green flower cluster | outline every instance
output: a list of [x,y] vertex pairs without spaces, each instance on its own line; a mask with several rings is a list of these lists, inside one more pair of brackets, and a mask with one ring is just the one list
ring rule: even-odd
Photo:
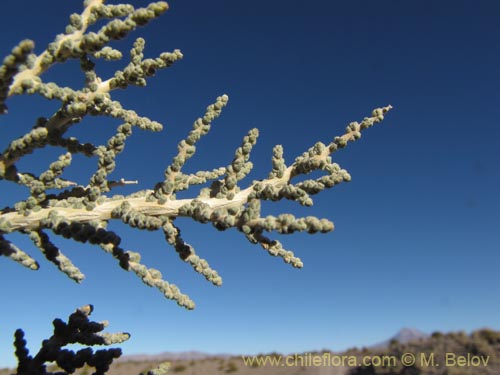
[[[16,330],[14,344],[18,360],[17,375],[53,375],[72,374],[78,369],[88,366],[93,367],[95,375],[105,375],[113,361],[121,356],[121,349],[117,348],[103,349],[94,351],[90,346],[101,345],[112,345],[122,343],[130,338],[129,333],[101,333],[108,325],[108,321],[98,322],[89,321],[89,317],[93,311],[93,305],[87,305],[78,309],[70,315],[67,322],[57,319],[53,321],[54,330],[52,336],[42,342],[42,347],[35,356],[30,355],[26,346],[27,342],[24,338],[24,332],[20,329]],[[165,362],[147,373],[147,375],[163,375],[167,373],[169,368],[169,363]],[[78,344],[89,346],[76,352],[63,348],[71,344]],[[61,371],[53,372],[46,367],[50,363],[54,363]]]

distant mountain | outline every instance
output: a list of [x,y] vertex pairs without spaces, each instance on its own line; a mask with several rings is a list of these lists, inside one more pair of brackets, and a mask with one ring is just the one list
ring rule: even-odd
[[228,358],[234,356],[234,355],[222,353],[218,354],[212,354],[196,351],[187,351],[183,352],[164,352],[156,354],[141,354],[125,355],[116,360],[118,362],[125,362],[164,361],[169,360],[173,361],[188,360],[200,360],[217,357],[218,358]]
[[[405,343],[395,341],[383,349],[377,349],[352,350],[351,354],[358,358],[358,362],[367,356],[385,355],[389,357],[406,358],[402,353],[412,353],[409,357],[411,361],[406,365],[403,360],[396,366],[375,366],[374,363],[355,367],[343,375],[379,375],[402,374],[437,375],[446,375],[451,373],[463,375],[485,375],[500,374],[500,362],[494,360],[500,357],[500,331],[485,328],[473,331],[468,334],[462,331],[449,333],[435,332],[429,337],[423,338],[421,332],[414,330],[403,330],[402,334],[395,335],[393,339],[411,340]],[[446,367],[438,365],[442,363],[447,363]],[[473,366],[471,357],[476,361]],[[429,361],[423,358],[433,358]]]
[[430,336],[428,334],[418,330],[414,328],[403,328],[394,335],[394,336],[382,342],[372,345],[367,348],[372,349],[383,349],[387,348],[392,340],[396,340],[400,343],[404,344],[410,342],[422,340],[426,339]]
[[[164,361],[168,360],[172,361],[191,360],[200,360],[212,358],[222,358],[226,359],[238,355],[223,353],[213,354],[197,351],[187,351],[183,352],[164,352],[156,354],[141,354],[125,355],[117,359],[117,362],[127,362]],[[423,332],[413,328],[403,328],[390,338],[382,342],[367,347],[370,349],[376,349],[380,350],[388,347],[390,342],[394,339],[403,344],[413,341],[417,341],[421,339],[425,339],[429,337],[429,335]]]

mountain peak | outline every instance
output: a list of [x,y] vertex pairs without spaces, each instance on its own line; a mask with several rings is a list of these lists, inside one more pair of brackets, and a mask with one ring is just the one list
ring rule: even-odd
[[429,336],[428,334],[414,328],[408,328],[406,327],[399,330],[395,335],[388,339],[384,341],[370,346],[369,348],[374,349],[383,349],[387,348],[392,340],[396,340],[401,343],[407,343],[411,341],[419,341],[417,340],[428,338]]
[[395,339],[401,343],[406,343],[411,341],[415,341],[429,337],[429,335],[417,329],[413,328],[405,328],[407,327],[403,328],[394,335],[391,339]]

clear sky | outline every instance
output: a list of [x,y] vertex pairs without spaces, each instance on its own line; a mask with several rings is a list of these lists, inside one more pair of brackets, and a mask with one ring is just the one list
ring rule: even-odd
[[[142,252],[144,264],[160,269],[167,280],[177,285],[197,303],[195,311],[186,311],[122,269],[100,248],[51,237],[87,276],[82,285],[76,285],[44,258],[25,235],[7,237],[38,260],[42,269],[32,272],[5,258],[0,258],[0,366],[14,366],[12,341],[15,328],[24,327],[31,352],[36,352],[42,339],[50,336],[54,317],[66,318],[74,309],[89,302],[95,305],[94,319],[111,321],[108,331],[129,331],[133,337],[122,346],[125,354],[193,350],[236,353],[291,352],[327,348],[335,350],[367,345],[386,339],[402,327],[414,327],[427,332],[470,330],[486,327],[500,330],[500,229],[500,147],[499,108],[500,100],[500,3],[496,1],[335,1],[257,0],[250,2],[222,0],[171,0],[171,9],[152,24],[133,33],[126,41],[113,44],[127,54],[135,37],[145,37],[147,57],[180,48],[185,58],[148,81],[148,87],[113,93],[124,106],[165,124],[164,132],[155,134],[136,130],[118,159],[113,178],[139,179],[139,185],[115,190],[120,195],[151,187],[162,178],[163,170],[175,154],[175,146],[190,131],[192,123],[219,94],[229,94],[229,104],[186,167],[186,173],[228,165],[244,134],[256,126],[261,135],[252,155],[255,169],[242,186],[268,175],[273,145],[282,143],[288,163],[320,139],[326,143],[343,132],[346,124],[369,115],[372,109],[390,104],[394,107],[384,122],[365,132],[361,140],[334,155],[334,159],[351,173],[352,181],[316,195],[314,207],[304,208],[291,202],[265,203],[264,214],[290,212],[298,216],[312,215],[332,219],[337,227],[331,234],[275,236],[304,261],[303,270],[294,269],[249,243],[237,230],[220,233],[210,226],[179,219],[184,238],[223,276],[223,287],[214,287],[180,261],[159,232],[141,232],[116,223],[110,227],[122,235],[124,248]],[[32,38],[39,54],[57,33],[63,32],[69,15],[82,9],[81,1],[53,0],[49,2],[3,0],[0,15],[0,52],[3,57],[21,39]],[[38,116],[50,116],[59,104],[37,97],[16,97],[9,100],[9,114],[0,118],[0,147],[29,130]],[[102,142],[114,133],[119,121],[88,119],[69,132],[85,141]],[[81,88],[82,76],[76,62],[52,68],[43,79]],[[51,149],[37,152],[18,165],[22,171],[41,172],[62,150]],[[85,184],[95,168],[95,161],[77,157],[65,176]],[[0,208],[26,198],[26,190],[1,181]],[[129,61],[117,63],[98,62],[97,71],[105,79]],[[182,194],[182,198],[197,195],[197,188]]]

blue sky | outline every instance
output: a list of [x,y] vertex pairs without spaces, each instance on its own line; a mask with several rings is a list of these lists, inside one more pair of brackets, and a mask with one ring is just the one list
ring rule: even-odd
[[[181,262],[159,233],[141,232],[115,222],[109,226],[122,236],[124,248],[141,251],[145,265],[160,269],[167,280],[176,284],[198,304],[194,311],[186,311],[117,266],[117,262],[98,248],[51,237],[87,276],[78,286],[42,257],[27,238],[16,234],[8,237],[38,260],[42,269],[32,272],[5,258],[0,259],[1,302],[0,329],[0,366],[14,366],[12,339],[15,328],[24,327],[31,352],[36,352],[42,339],[50,336],[53,317],[66,318],[75,308],[88,303],[95,304],[94,319],[110,321],[109,331],[128,331],[133,337],[122,347],[125,354],[191,350],[238,353],[291,352],[326,348],[337,350],[379,342],[407,325],[425,331],[469,331],[483,327],[500,328],[499,268],[500,170],[500,132],[498,123],[500,69],[499,25],[500,5],[494,1],[294,1],[173,0],[169,11],[153,23],[133,33],[126,41],[113,44],[127,54],[135,37],[145,37],[147,57],[180,48],[185,58],[149,81],[148,86],[113,93],[124,106],[165,124],[162,134],[134,131],[112,177],[140,180],[139,186],[117,189],[120,195],[151,187],[161,180],[164,168],[175,154],[175,146],[189,131],[192,123],[219,94],[229,94],[229,104],[186,167],[186,173],[228,165],[244,134],[255,126],[261,134],[252,156],[254,170],[242,186],[268,175],[273,145],[282,143],[288,163],[317,141],[327,142],[343,132],[346,124],[370,114],[373,108],[392,104],[394,108],[383,123],[365,132],[361,140],[334,155],[334,159],[351,173],[352,181],[317,195],[314,207],[304,208],[290,202],[264,203],[264,214],[290,213],[330,218],[337,228],[330,234],[275,236],[304,261],[303,270],[294,269],[252,245],[237,231],[219,232],[210,226],[179,219],[184,238],[223,276],[223,287],[215,288]],[[21,2],[4,0],[0,17],[0,52],[3,57],[22,38],[35,40],[38,54],[65,27],[69,15],[82,9],[79,1],[37,2]],[[0,118],[0,146],[3,150],[11,139],[27,132],[39,116],[49,116],[59,104],[36,97],[15,97],[9,100],[9,114]],[[90,118],[69,133],[87,141],[104,142],[120,122]],[[42,78],[79,88],[83,80],[76,62],[52,68]],[[19,164],[21,170],[40,172],[62,151],[51,149],[34,153]],[[95,161],[77,157],[65,176],[85,184],[95,168]],[[0,208],[25,198],[26,191],[1,181]],[[97,71],[104,79],[129,61],[119,63],[98,62]],[[197,188],[182,194],[182,198],[197,195]]]

